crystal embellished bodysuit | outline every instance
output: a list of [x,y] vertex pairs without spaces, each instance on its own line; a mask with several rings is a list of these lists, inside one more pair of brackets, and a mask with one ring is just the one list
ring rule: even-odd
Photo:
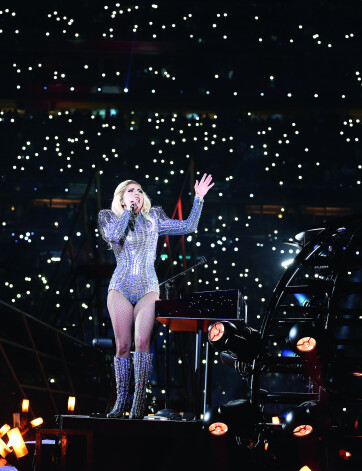
[[103,239],[111,244],[117,263],[107,291],[114,290],[121,292],[132,304],[136,304],[144,295],[153,291],[159,294],[159,285],[154,265],[156,254],[158,235],[184,235],[195,231],[199,221],[203,204],[202,200],[196,197],[191,211],[187,220],[179,220],[169,219],[160,207],[152,207],[149,212],[149,221],[139,212],[135,218],[134,230],[129,230],[123,244],[120,244],[120,239],[124,236],[132,213],[126,209],[119,218],[110,210],[100,210],[98,218],[99,228]]

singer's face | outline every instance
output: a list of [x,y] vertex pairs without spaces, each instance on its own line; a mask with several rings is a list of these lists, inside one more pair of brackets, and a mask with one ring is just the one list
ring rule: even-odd
[[138,212],[142,209],[144,200],[143,193],[143,191],[140,186],[139,186],[135,184],[129,184],[126,188],[123,197],[123,205],[128,208],[129,208],[132,203],[135,203],[137,206],[134,212]]

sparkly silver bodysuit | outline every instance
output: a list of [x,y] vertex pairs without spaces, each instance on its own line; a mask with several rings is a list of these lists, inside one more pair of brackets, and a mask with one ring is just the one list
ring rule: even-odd
[[[114,290],[121,292],[132,304],[136,304],[144,295],[153,291],[159,294],[159,285],[154,265],[156,254],[158,235],[183,235],[194,232],[197,228],[202,209],[203,203],[199,198],[195,198],[191,212],[187,220],[176,220],[168,218],[161,207],[152,207],[149,212],[149,221],[139,212],[135,218],[134,227],[129,230],[125,238],[124,237],[131,218],[131,211],[125,210],[119,218],[110,210],[101,210],[98,217],[99,229],[104,240],[111,244],[117,263],[107,291]],[[124,243],[119,243],[123,235]]]

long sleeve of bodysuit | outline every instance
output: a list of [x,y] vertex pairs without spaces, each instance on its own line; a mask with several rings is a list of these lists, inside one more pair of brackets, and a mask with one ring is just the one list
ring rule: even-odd
[[181,220],[173,219],[168,218],[164,212],[160,207],[155,208],[158,214],[158,231],[159,235],[183,235],[188,234],[194,232],[197,228],[201,213],[203,205],[203,201],[198,198],[195,198],[189,217],[185,220]]
[[120,239],[124,233],[127,227],[130,217],[131,213],[129,210],[125,210],[118,218],[111,210],[101,210],[98,215],[98,224],[101,235],[104,240],[110,243],[118,243]]

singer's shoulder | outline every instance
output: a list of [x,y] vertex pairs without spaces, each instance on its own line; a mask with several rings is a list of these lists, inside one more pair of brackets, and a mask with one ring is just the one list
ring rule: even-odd
[[159,218],[164,216],[166,214],[161,206],[152,206],[149,212],[149,215],[158,219]]
[[149,213],[153,212],[157,212],[156,213],[160,210],[162,210],[162,207],[160,206],[152,206],[150,209]]

